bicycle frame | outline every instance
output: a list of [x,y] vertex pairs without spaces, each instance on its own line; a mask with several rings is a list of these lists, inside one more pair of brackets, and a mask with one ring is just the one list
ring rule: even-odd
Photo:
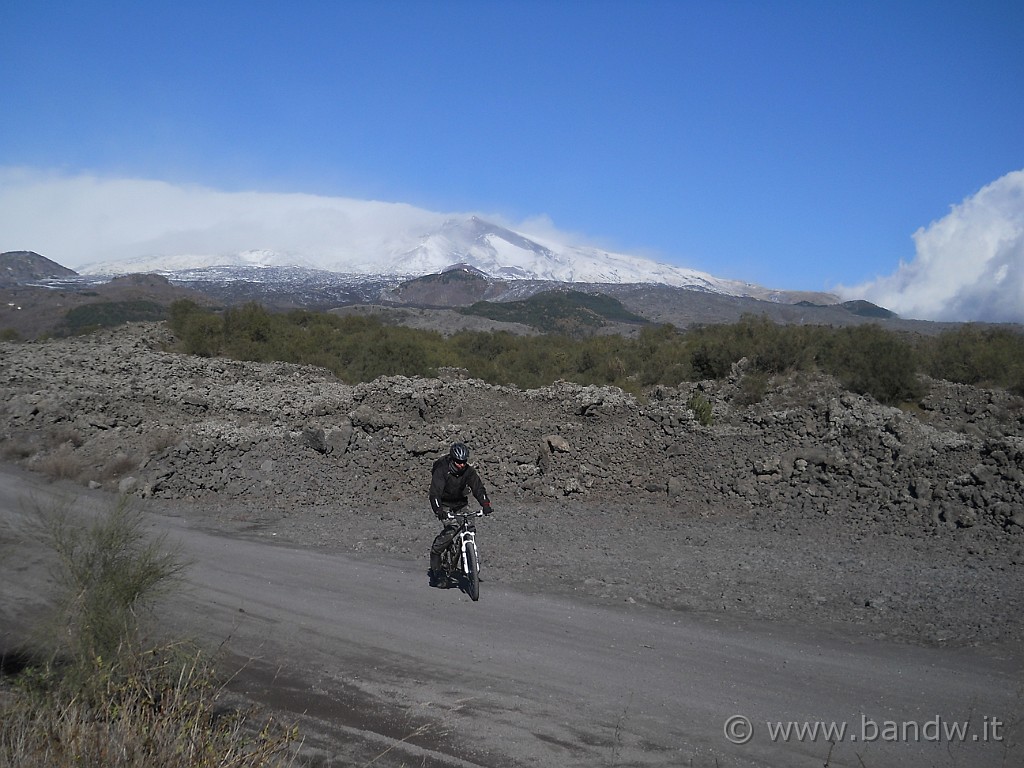
[[457,521],[458,525],[452,541],[442,554],[442,567],[449,576],[459,578],[461,585],[465,587],[473,601],[479,600],[479,554],[475,542],[476,531],[472,518],[483,516],[483,510],[467,513],[463,512],[455,513],[449,512],[446,521]]
[[457,531],[449,547],[458,556],[452,558],[454,568],[469,576],[469,569],[467,563],[466,552],[467,548],[472,548],[474,555],[478,556],[475,539],[476,533],[475,526],[470,518],[482,516],[484,512],[480,511],[465,513],[448,513],[446,520],[459,520]]

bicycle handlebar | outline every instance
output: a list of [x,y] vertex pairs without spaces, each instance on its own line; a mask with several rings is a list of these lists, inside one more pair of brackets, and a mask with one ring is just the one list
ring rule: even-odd
[[455,519],[460,517],[464,518],[473,517],[481,517],[485,515],[484,511],[481,509],[474,512],[462,512],[454,513],[449,510],[444,519]]

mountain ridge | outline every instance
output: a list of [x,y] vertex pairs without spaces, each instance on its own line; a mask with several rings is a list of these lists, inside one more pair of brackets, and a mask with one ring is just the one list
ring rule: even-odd
[[0,254],[0,285],[10,286],[38,280],[57,279],[76,276],[78,273],[51,260],[33,251],[10,251]]
[[464,218],[446,218],[434,227],[414,233],[381,231],[377,237],[364,240],[358,252],[322,254],[256,249],[230,253],[159,253],[87,265],[79,270],[86,275],[111,275],[138,272],[153,272],[169,275],[186,270],[234,267],[293,267],[322,270],[344,275],[410,279],[443,272],[456,264],[464,264],[497,281],[536,280],[567,283],[660,284],[782,303],[793,303],[804,300],[820,304],[839,303],[839,297],[824,292],[788,291],[718,277],[696,270],[674,266],[642,257],[591,247],[560,243],[543,236],[517,231],[475,216]]
[[[574,291],[616,299],[628,310],[649,322],[685,328],[700,325],[736,322],[746,315],[766,316],[776,323],[845,326],[871,322],[890,328],[929,334],[957,325],[902,319],[889,311],[866,302],[826,302],[810,292],[780,292],[770,300],[656,283],[571,283],[532,279],[498,280],[461,261],[438,273],[405,280],[382,275],[346,275],[315,268],[287,267],[207,267],[164,274],[134,273],[116,276],[82,275],[45,259],[42,263],[57,267],[55,273],[2,286],[0,306],[0,333],[15,338],[33,338],[56,330],[67,312],[82,304],[147,300],[166,306],[178,298],[188,298],[201,304],[228,307],[254,301],[276,311],[298,309],[365,314],[369,313],[389,323],[409,323],[446,332],[456,329],[494,329],[496,321],[460,315],[458,309],[480,301],[499,302],[522,301],[541,293]],[[8,261],[19,262],[30,251],[0,254],[0,274]],[[618,323],[615,332],[629,333],[637,327]],[[525,326],[512,332],[531,332]]]

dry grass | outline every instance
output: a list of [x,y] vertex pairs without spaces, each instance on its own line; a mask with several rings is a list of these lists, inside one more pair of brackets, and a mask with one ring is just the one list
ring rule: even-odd
[[177,444],[181,439],[181,435],[179,431],[170,427],[162,427],[152,430],[147,434],[146,443],[146,449],[149,454],[157,454]]
[[53,452],[37,459],[34,467],[52,480],[69,479],[76,479],[81,476],[84,469],[83,463],[74,453],[74,449],[66,443]]
[[0,680],[0,768],[59,768],[75,766],[103,766],[107,768],[251,768],[292,764],[291,746],[298,733],[274,722],[256,723],[250,713],[231,711],[222,702],[224,688],[208,655],[184,643],[149,643],[141,633],[141,621],[156,600],[175,584],[186,564],[162,542],[144,535],[141,514],[130,509],[128,499],[120,498],[115,507],[83,527],[67,501],[45,510],[35,503],[35,521],[28,531],[52,552],[55,565],[54,617],[37,627],[35,655],[21,654],[16,665],[2,658],[5,680]]
[[253,725],[250,713],[227,712],[218,704],[222,688],[217,682],[211,665],[203,654],[169,645],[150,650],[122,647],[112,663],[96,659],[87,684],[68,688],[50,673],[26,672],[0,702],[0,768],[49,768],[86,765],[110,768],[247,768],[290,765],[290,747],[298,733],[269,720],[261,727]]
[[117,453],[103,467],[100,474],[100,479],[103,481],[117,479],[133,471],[138,468],[139,462],[135,457],[122,453]]
[[35,453],[35,449],[32,444],[26,441],[14,439],[8,439],[3,441],[0,453],[6,460],[17,461],[30,457]]
[[85,439],[81,432],[69,425],[65,424],[52,427],[47,431],[45,442],[47,446],[55,448],[67,444],[76,448],[81,446],[85,443]]

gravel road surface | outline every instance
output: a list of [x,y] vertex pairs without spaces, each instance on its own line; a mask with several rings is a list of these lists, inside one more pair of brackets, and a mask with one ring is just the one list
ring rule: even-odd
[[[488,579],[476,604],[457,589],[429,589],[421,561],[275,543],[273,536],[232,533],[197,517],[190,505],[147,503],[147,520],[192,558],[187,589],[164,608],[166,626],[221,650],[238,673],[230,685],[233,694],[301,725],[303,764],[312,765],[535,766],[1021,766],[1022,658],[1004,648],[923,648],[843,635],[819,629],[669,610],[635,602],[597,604]],[[28,507],[71,496],[82,515],[111,504],[110,494],[45,480],[9,465],[0,465],[0,516],[15,521]],[[6,556],[4,640],[10,643],[44,590],[41,557],[23,544]],[[836,732],[783,732],[790,722],[797,728],[846,727],[841,739]]]

